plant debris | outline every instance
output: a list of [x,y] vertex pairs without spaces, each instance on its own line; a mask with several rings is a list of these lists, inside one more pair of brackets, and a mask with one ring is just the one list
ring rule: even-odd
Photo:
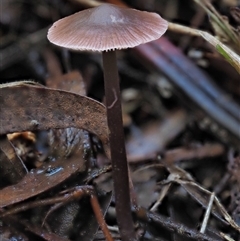
[[[0,240],[78,241],[122,240],[122,223],[118,223],[117,197],[120,192],[128,192],[124,185],[123,175],[118,177],[118,185],[121,189],[114,189],[113,175],[116,167],[111,162],[109,130],[107,119],[107,108],[114,108],[116,101],[122,105],[122,115],[127,156],[131,205],[136,240],[155,240],[172,241],[207,240],[212,241],[229,240],[240,241],[240,235],[240,76],[240,6],[238,1],[222,0],[187,1],[167,0],[128,0],[85,1],[81,0],[31,1],[2,0],[1,8],[0,29],[0,177]],[[100,53],[71,51],[52,45],[47,39],[47,30],[56,21],[85,9],[98,6],[104,2],[156,13],[168,21],[168,30],[162,38],[143,45],[117,52],[121,96],[116,99],[112,90],[113,101],[107,104],[104,92],[104,75]],[[121,216],[124,222],[124,212]]]

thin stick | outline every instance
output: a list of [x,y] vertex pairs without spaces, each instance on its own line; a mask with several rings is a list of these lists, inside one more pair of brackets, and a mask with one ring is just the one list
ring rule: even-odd
[[48,212],[43,221],[43,225],[44,224],[46,219],[49,215],[51,213],[60,207],[71,201],[76,200],[78,200],[82,198],[82,196],[90,196],[90,200],[91,204],[93,210],[97,221],[107,241],[113,241],[113,239],[109,231],[102,212],[96,195],[94,190],[92,186],[77,186],[79,187],[72,188],[63,192],[64,193],[68,191],[70,191],[71,192],[58,197],[45,199],[43,200],[34,201],[23,204],[21,204],[9,210],[2,213],[0,213],[0,218],[20,212],[28,210],[28,209],[37,207],[42,206],[54,204],[54,205]]
[[96,218],[101,229],[102,230],[107,241],[114,241],[110,233],[106,223],[104,219],[103,213],[101,212],[101,208],[97,199],[96,195],[94,194],[90,196],[90,200],[92,208],[94,212]]
[[200,33],[201,31],[196,29],[185,26],[178,24],[170,22],[168,22],[168,30],[179,33],[184,34],[185,34],[197,37],[202,37]]
[[219,238],[221,237],[215,238],[213,238],[205,234],[203,234],[194,229],[191,229],[187,227],[182,224],[172,221],[169,217],[165,217],[159,214],[154,213],[150,212],[145,209],[141,207],[139,207],[134,210],[133,211],[136,216],[136,218],[143,222],[147,223],[149,225],[153,224],[155,228],[158,227],[163,227],[172,232],[175,232],[180,235],[184,237],[186,237],[197,240],[210,241],[216,241],[223,240]]
[[169,183],[165,185],[161,191],[161,192],[158,199],[155,204],[154,204],[150,210],[151,212],[155,212],[160,204],[161,204],[163,199],[166,195],[172,185],[173,184]]
[[204,219],[201,226],[200,233],[205,233],[205,232],[209,218],[210,216],[213,203],[215,197],[215,193],[213,192],[210,197],[209,203],[205,214],[204,217]]

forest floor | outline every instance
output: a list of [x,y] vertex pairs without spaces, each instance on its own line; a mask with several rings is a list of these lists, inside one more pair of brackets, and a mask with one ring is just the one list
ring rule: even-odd
[[[121,89],[124,131],[130,178],[130,194],[135,233],[138,240],[174,241],[201,240],[240,240],[240,52],[240,3],[236,0],[125,0],[110,0],[105,2],[158,13],[169,22],[169,27],[164,36],[153,42],[117,52],[118,66]],[[71,51],[51,44],[47,38],[47,30],[56,20],[102,3],[98,1],[68,0],[41,0],[31,1],[1,0],[0,33],[0,227],[0,241],[46,240],[50,241],[75,240],[105,240],[103,232],[109,232],[114,240],[122,240],[116,217],[123,215],[115,212],[115,194],[121,187],[114,190],[111,172],[113,168],[107,154],[109,150],[106,117],[102,63],[101,55],[97,52]],[[97,200],[100,204],[107,226],[102,225],[101,214]]]

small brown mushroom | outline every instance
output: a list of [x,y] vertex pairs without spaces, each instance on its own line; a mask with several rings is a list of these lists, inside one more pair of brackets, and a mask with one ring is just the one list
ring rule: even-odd
[[110,50],[132,48],[141,44],[160,38],[165,32],[168,26],[167,21],[161,18],[158,14],[121,7],[109,4],[103,4],[99,6],[91,9],[84,10],[59,20],[53,24],[48,33],[48,39],[53,43],[62,47],[75,50],[106,51]]
[[[130,200],[129,193],[125,191],[128,190],[128,170],[126,156],[122,118],[121,101],[119,82],[116,57],[116,49],[124,49],[129,48],[158,39],[164,34],[167,29],[168,25],[167,21],[161,18],[158,14],[121,7],[109,4],[103,4],[97,7],[79,12],[55,22],[48,32],[48,39],[53,43],[59,46],[75,50],[79,50],[102,51],[106,102],[107,110],[107,115],[109,130],[109,135],[113,173],[117,218],[122,240],[135,240],[133,227],[133,223],[130,210]],[[125,216],[122,220],[123,215],[119,215],[124,212]]]

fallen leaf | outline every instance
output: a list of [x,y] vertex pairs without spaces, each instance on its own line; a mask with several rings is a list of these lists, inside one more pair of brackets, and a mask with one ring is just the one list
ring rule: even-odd
[[108,130],[105,106],[98,102],[90,98],[65,91],[56,90],[40,86],[29,85],[28,83],[20,82],[15,82],[15,83],[0,85],[0,102],[1,122],[0,135],[16,132],[55,129],[73,127],[86,130],[98,136],[102,142],[107,156],[110,158],[108,135]]
[[[51,129],[48,134],[49,138],[49,144],[54,155],[59,156],[67,156],[76,149],[83,148],[84,145],[90,148],[91,146],[89,139],[89,136],[87,131],[76,128],[65,128],[63,129]],[[50,88],[68,91],[79,95],[86,96],[86,91],[84,82],[81,74],[77,71],[72,71],[66,74],[61,74],[57,73],[46,80],[46,85]],[[56,66],[60,65],[54,57],[54,55],[50,56],[48,51],[48,62],[52,64],[55,63],[49,71],[51,73],[57,69]],[[59,66],[59,72],[61,70]]]
[[15,185],[9,186],[0,190],[0,208],[20,202],[29,198],[37,195],[61,183],[73,174],[81,171],[85,170],[85,161],[83,158],[83,152],[80,156],[78,152],[78,156],[74,155],[67,159],[68,160],[62,159],[51,163],[51,166],[47,165],[47,166],[36,169],[34,171],[27,174],[24,177],[20,182]]

